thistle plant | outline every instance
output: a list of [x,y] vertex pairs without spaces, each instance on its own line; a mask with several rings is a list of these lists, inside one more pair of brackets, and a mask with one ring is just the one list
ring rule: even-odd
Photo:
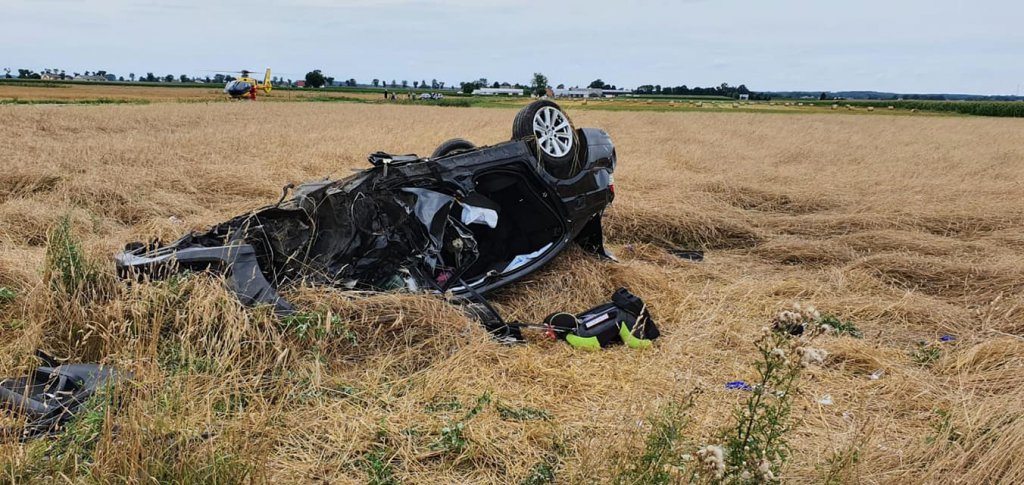
[[754,365],[757,377],[750,387],[750,394],[733,412],[734,423],[723,431],[718,443],[701,446],[691,455],[672,451],[686,440],[681,431],[685,413],[672,419],[657,421],[647,439],[647,447],[640,460],[619,475],[617,482],[654,484],[671,483],[769,483],[778,481],[782,467],[790,455],[785,435],[792,429],[789,418],[802,365],[798,350],[805,339],[791,339],[788,333],[773,332],[766,326],[754,343],[759,356]]
[[785,332],[791,335],[802,336],[808,332],[807,338],[821,334],[838,335],[848,335],[855,338],[863,338],[863,333],[851,322],[842,320],[834,314],[820,312],[812,305],[802,305],[797,302],[789,309],[780,311],[776,314],[773,324],[776,331]]
[[728,475],[730,483],[759,483],[776,481],[782,465],[789,457],[789,451],[784,435],[792,428],[788,421],[792,405],[792,398],[801,369],[800,359],[791,358],[796,352],[796,345],[783,334],[766,331],[754,342],[760,356],[754,367],[759,375],[751,393],[744,403],[734,410],[735,426],[725,434],[724,469],[719,472],[719,476]]

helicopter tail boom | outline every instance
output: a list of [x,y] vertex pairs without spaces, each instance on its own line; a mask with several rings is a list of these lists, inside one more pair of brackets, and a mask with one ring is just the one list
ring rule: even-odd
[[271,69],[267,67],[262,87],[265,93],[269,93],[272,89],[271,78]]

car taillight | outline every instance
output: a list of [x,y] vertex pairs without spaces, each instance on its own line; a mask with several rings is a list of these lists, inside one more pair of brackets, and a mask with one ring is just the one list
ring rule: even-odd
[[615,191],[614,186],[614,175],[610,173],[609,178],[609,188],[610,192],[614,195]]

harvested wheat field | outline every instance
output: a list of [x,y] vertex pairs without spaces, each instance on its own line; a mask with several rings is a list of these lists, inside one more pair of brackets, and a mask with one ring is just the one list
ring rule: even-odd
[[[0,444],[0,472],[7,481],[370,483],[656,483],[777,479],[790,483],[1021,483],[1024,479],[1024,137],[1024,120],[995,118],[570,111],[577,125],[605,128],[617,144],[616,199],[605,219],[605,232],[618,264],[570,250],[542,271],[491,296],[508,318],[535,322],[554,310],[580,311],[606,301],[615,288],[625,285],[648,302],[663,333],[652,350],[613,348],[588,354],[532,334],[528,346],[502,346],[440,297],[399,294],[356,295],[325,288],[291,288],[285,295],[301,307],[338,316],[310,329],[283,328],[266,309],[245,309],[216,281],[201,274],[131,287],[115,279],[111,256],[127,242],[158,237],[167,240],[277,200],[285,183],[346,175],[374,151],[430,153],[439,142],[457,136],[484,144],[507,139],[515,110],[317,103],[165,104],[133,106],[0,106],[0,284],[15,294],[0,304],[0,376],[22,375],[33,365],[36,348],[76,362],[101,362],[132,371],[134,376],[56,437]],[[833,330],[806,342],[761,336],[779,312],[796,303],[814,306]],[[805,364],[787,394],[725,388],[727,382],[757,382],[757,363],[802,360],[789,352],[800,346]],[[725,445],[750,423],[773,448],[755,463],[736,463],[745,451],[727,449],[721,470],[711,445]],[[770,401],[779,418],[737,421],[755,394]],[[706,249],[705,262],[675,258],[668,249]],[[781,350],[761,357],[754,343],[765,337]],[[13,416],[0,414],[0,426],[17,427]]]
[[138,102],[161,101],[222,101],[226,98],[220,86],[205,87],[198,88],[162,87],[150,85],[122,85],[54,83],[41,83],[37,85],[0,83],[0,100],[20,100],[66,102],[87,100],[130,101]]
[[[9,83],[0,83],[0,104],[7,103],[15,104],[20,102],[29,103],[134,103],[144,104],[151,102],[228,102],[233,100],[223,93],[223,85],[197,86],[138,84],[121,84],[115,85],[83,83]],[[382,99],[382,94],[375,93],[285,89],[276,89],[269,93],[259,92],[258,96],[261,101],[292,101],[307,100],[311,98],[324,99],[330,98],[372,100]]]

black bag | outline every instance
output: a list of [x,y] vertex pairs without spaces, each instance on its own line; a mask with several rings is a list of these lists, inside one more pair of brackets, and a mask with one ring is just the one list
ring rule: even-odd
[[622,342],[619,332],[619,324],[625,324],[633,336],[640,339],[653,340],[661,335],[642,299],[623,288],[619,288],[611,297],[611,302],[600,305],[576,315],[565,313],[556,313],[548,316],[544,323],[562,331],[557,332],[564,337],[570,333],[583,338],[596,337],[602,347]]

